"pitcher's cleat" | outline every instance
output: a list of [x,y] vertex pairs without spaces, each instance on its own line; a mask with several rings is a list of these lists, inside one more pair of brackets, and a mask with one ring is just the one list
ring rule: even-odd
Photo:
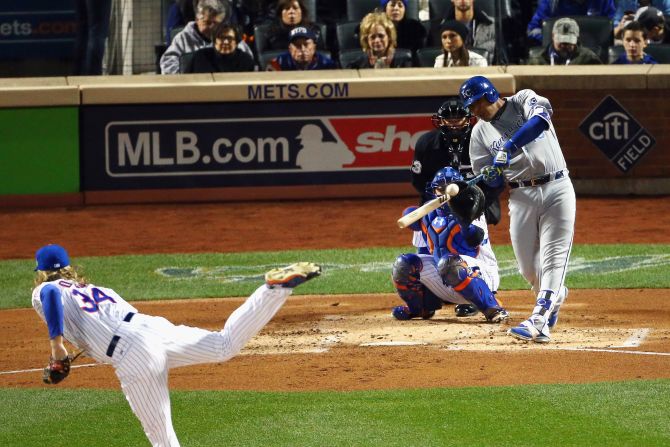
[[310,262],[297,262],[286,267],[273,269],[269,271],[265,274],[265,279],[266,285],[270,288],[280,287],[287,288],[294,288],[303,283],[321,274],[322,270],[321,266]]

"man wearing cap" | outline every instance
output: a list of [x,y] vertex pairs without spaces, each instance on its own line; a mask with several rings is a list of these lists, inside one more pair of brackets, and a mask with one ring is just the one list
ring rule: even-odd
[[530,55],[528,65],[580,65],[601,64],[602,62],[598,56],[590,49],[582,46],[579,42],[579,27],[576,21],[570,18],[561,18],[556,21],[552,30],[552,41],[545,50],[536,55]]
[[646,31],[648,43],[651,44],[665,44],[670,43],[670,29],[669,29],[663,14],[659,9],[652,7],[643,7],[638,9],[635,15],[635,20],[639,22]]
[[316,37],[312,31],[304,27],[300,26],[291,30],[289,36],[289,44],[288,51],[279,55],[268,64],[267,71],[321,70],[322,69],[335,69],[337,67],[334,61],[328,57],[316,51]]

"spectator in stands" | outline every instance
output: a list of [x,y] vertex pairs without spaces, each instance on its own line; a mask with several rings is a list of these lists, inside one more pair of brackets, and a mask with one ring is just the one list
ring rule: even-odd
[[533,57],[529,58],[528,64],[533,65],[582,65],[601,64],[602,62],[598,56],[590,49],[582,46],[579,41],[579,27],[576,21],[570,18],[561,18],[556,21],[552,29],[552,41],[543,52]]
[[615,13],[614,0],[539,0],[537,8],[527,27],[527,35],[532,46],[542,44],[542,22],[550,18],[569,16],[604,16],[612,19]]
[[[176,74],[181,72],[180,63],[180,59],[184,54],[197,51],[199,49],[207,46],[211,46],[211,34],[214,28],[226,18],[230,13],[229,4],[227,0],[199,0],[196,10],[196,20],[188,23],[181,32],[176,35],[168,48],[162,56],[160,62],[161,74]],[[254,55],[246,42],[242,41],[238,43],[238,48],[251,55]]]
[[618,59],[613,62],[613,64],[655,64],[658,62],[644,51],[647,45],[647,38],[646,31],[638,21],[632,21],[624,29],[622,35],[625,52]]
[[487,51],[489,55],[487,63],[492,64],[495,50],[495,32],[494,19],[488,15],[476,5],[475,0],[451,0],[452,5],[448,7],[442,20],[442,22],[450,20],[456,20],[467,26],[468,30],[468,34],[464,42],[466,48],[481,48]]
[[105,45],[109,32],[111,12],[111,0],[77,0],[75,3],[76,7],[77,27],[76,54],[76,60],[75,75],[101,75]]
[[656,8],[652,7],[642,7],[635,13],[635,20],[639,22],[646,31],[648,42],[650,44],[666,44],[670,43],[670,30],[662,12]]
[[440,29],[443,53],[436,57],[434,67],[473,66],[488,66],[487,59],[473,51],[467,49],[465,44],[468,34],[468,27],[461,22],[456,20],[449,20],[443,22]]
[[236,72],[243,72],[254,71],[255,65],[253,57],[238,48],[238,41],[240,41],[240,33],[238,27],[228,22],[223,22],[218,24],[212,33],[213,46],[208,46],[200,49],[193,53],[191,58],[185,63],[182,59],[182,73],[188,73]]
[[338,68],[333,60],[318,52],[316,48],[316,37],[312,31],[305,27],[295,27],[290,32],[289,37],[288,52],[282,53],[271,61],[267,68],[268,71],[281,71],[312,70],[333,69]]
[[269,35],[267,36],[268,46],[267,50],[278,50],[287,48],[289,44],[289,34],[291,30],[298,26],[306,28],[314,35],[314,39],[317,45],[321,46],[320,28],[309,20],[308,11],[303,0],[278,0],[276,17],[269,31]]
[[381,5],[389,19],[393,22],[396,30],[397,40],[397,47],[408,49],[414,53],[419,49],[424,47],[426,42],[427,32],[422,24],[418,20],[406,17],[407,0],[381,0]]
[[614,37],[619,39],[623,28],[626,24],[634,19],[635,13],[639,7],[651,6],[657,8],[666,16],[670,16],[670,0],[615,0],[616,11],[613,19],[614,31]]
[[360,33],[359,41],[364,54],[361,57],[349,64],[347,68],[387,68],[408,67],[412,67],[412,59],[410,51],[406,53],[397,51],[397,40],[396,31],[393,23],[384,12],[373,12],[366,15],[362,20],[359,26]]

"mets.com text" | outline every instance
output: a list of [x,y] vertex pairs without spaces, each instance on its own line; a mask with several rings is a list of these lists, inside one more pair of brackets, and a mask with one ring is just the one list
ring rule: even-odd
[[349,96],[349,83],[310,83],[306,84],[280,84],[252,85],[248,86],[248,100],[275,100],[298,99],[315,99],[338,98],[345,98]]

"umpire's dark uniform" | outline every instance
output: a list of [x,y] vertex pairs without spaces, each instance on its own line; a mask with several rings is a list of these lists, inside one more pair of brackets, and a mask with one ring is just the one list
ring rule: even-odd
[[[466,181],[474,176],[470,163],[469,152],[470,132],[450,140],[445,138],[437,128],[421,136],[415,147],[414,158],[411,168],[411,183],[420,195],[422,203],[433,198],[426,194],[425,188],[427,183],[431,181],[439,169],[449,166],[459,170]],[[487,186],[482,181],[477,184],[485,194],[486,209],[485,213],[488,224],[497,224],[500,220],[501,214],[499,196],[505,186],[494,189]]]

